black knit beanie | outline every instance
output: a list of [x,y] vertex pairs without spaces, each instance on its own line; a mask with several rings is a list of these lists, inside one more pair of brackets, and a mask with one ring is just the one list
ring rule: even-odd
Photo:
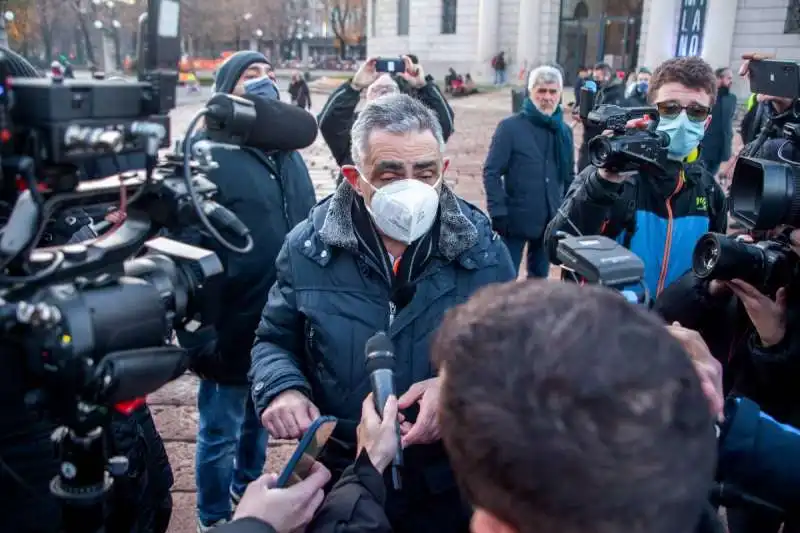
[[265,63],[269,65],[271,64],[262,53],[255,51],[249,51],[245,50],[236,52],[226,59],[216,72],[214,88],[215,92],[224,93],[231,93],[235,87],[241,76],[251,65],[259,63]]

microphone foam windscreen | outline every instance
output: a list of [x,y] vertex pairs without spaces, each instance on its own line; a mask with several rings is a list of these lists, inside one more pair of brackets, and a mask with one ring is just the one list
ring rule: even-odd
[[317,123],[314,116],[298,106],[252,94],[246,94],[241,97],[254,103],[257,118],[253,125],[245,145],[267,151],[291,151],[298,150],[308,147],[315,141],[318,131]]
[[394,369],[394,347],[392,342],[384,332],[379,332],[370,338],[365,345],[365,353],[367,369],[368,373],[380,369]]

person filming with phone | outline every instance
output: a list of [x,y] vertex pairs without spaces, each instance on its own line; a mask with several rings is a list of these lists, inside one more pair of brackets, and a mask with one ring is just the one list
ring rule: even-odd
[[388,490],[386,510],[395,533],[462,533],[468,530],[469,518],[439,438],[437,405],[439,386],[428,357],[430,337],[446,311],[484,285],[515,279],[516,275],[506,246],[493,233],[489,219],[480,210],[456,196],[443,179],[449,165],[439,118],[418,99],[396,93],[373,100],[363,108],[352,128],[352,157],[354,164],[341,167],[346,178],[333,195],[314,207],[307,220],[290,232],[276,261],[278,275],[263,311],[252,352],[251,389],[262,422],[273,438],[299,439],[321,414],[338,418],[336,430],[320,459],[336,476],[357,457],[356,428],[363,398],[372,390],[364,354],[367,340],[380,331],[386,331],[395,353],[394,385],[405,420],[401,427],[404,460],[401,490]]
[[362,403],[362,417],[357,429],[357,445],[358,455],[356,461],[347,467],[326,498],[323,488],[330,480],[332,474],[319,462],[311,464],[308,475],[285,488],[280,488],[279,477],[273,474],[264,475],[249,485],[237,509],[232,523],[215,529],[215,533],[291,533],[302,531],[309,533],[391,533],[392,529],[384,510],[386,494],[382,476],[395,456],[397,445],[395,425],[398,415],[397,397],[388,398],[381,416],[376,410],[371,393]]
[[367,103],[386,94],[397,94],[403,92],[396,78],[403,80],[403,87],[410,87],[411,94],[433,111],[438,118],[445,143],[454,131],[454,113],[431,76],[426,76],[421,65],[408,56],[390,59],[370,57],[364,62],[351,80],[345,82],[331,94],[318,117],[319,129],[338,166],[352,164],[350,130],[358,115],[356,109],[363,94]]
[[[574,180],[561,206],[545,232],[546,245],[552,262],[556,262],[555,249],[559,234],[584,235],[602,234],[617,239],[645,262],[644,284],[652,297],[656,297],[666,286],[690,269],[694,246],[699,238],[708,231],[725,233],[727,221],[724,192],[699,160],[699,146],[711,118],[710,114],[716,92],[716,78],[710,66],[697,56],[668,59],[656,69],[649,84],[648,99],[658,110],[659,120],[655,134],[670,137],[666,152],[660,157],[661,169],[657,171],[651,167],[641,167],[631,172],[616,173],[606,168],[587,167]],[[639,120],[627,128],[643,128],[651,124]]]

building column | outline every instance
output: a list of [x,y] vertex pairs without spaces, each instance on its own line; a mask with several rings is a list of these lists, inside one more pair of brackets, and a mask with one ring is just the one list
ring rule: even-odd
[[645,36],[644,42],[645,50],[643,56],[643,66],[653,69],[669,58],[674,57],[678,18],[680,4],[679,0],[646,0],[646,6],[648,10],[646,21],[646,27],[642,29]]
[[[517,48],[514,61],[517,66],[517,71],[523,68],[523,65],[527,65],[528,72],[537,64],[540,57],[540,33],[537,31],[531,31],[532,28],[539,28],[541,25],[541,14],[542,8],[540,0],[519,0],[519,11],[517,43]],[[523,82],[527,85],[527,79]]]
[[706,0],[705,23],[702,48],[702,56],[714,69],[730,65],[738,3],[738,0]]
[[499,51],[500,42],[499,38],[500,4],[499,0],[479,0],[478,19],[477,54],[476,59],[477,64],[475,70],[477,79],[485,80],[489,79],[493,79],[493,71],[491,65],[491,60]]

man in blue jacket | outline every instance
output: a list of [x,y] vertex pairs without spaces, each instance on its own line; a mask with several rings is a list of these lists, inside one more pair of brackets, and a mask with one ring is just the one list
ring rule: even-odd
[[556,68],[551,66],[541,66],[532,71],[529,77],[529,97],[524,100],[522,112],[501,121],[496,130],[484,166],[483,177],[489,212],[494,230],[503,237],[518,271],[524,249],[527,244],[527,277],[543,278],[548,276],[549,262],[544,246],[544,233],[548,223],[554,216],[574,178],[574,147],[571,129],[564,122],[560,102],[563,85],[562,73]]
[[299,438],[319,414],[337,416],[336,441],[329,441],[322,461],[336,476],[356,458],[356,427],[364,397],[371,391],[363,355],[365,342],[378,331],[386,331],[396,348],[395,385],[406,421],[402,428],[405,460],[402,491],[389,490],[386,509],[395,533],[460,533],[468,531],[469,520],[439,437],[437,413],[439,382],[428,355],[431,336],[448,309],[467,300],[479,287],[516,278],[505,244],[492,233],[489,220],[480,210],[457,197],[442,180],[449,163],[443,154],[444,140],[438,116],[417,99],[404,95],[386,95],[367,104],[352,127],[352,161],[341,169],[346,179],[332,196],[316,206],[306,221],[298,225],[288,236],[277,259],[277,279],[264,309],[252,351],[252,392],[261,420],[273,438]]
[[657,107],[660,115],[658,130],[669,134],[668,161],[665,175],[653,175],[636,172],[629,174],[616,174],[590,166],[583,170],[572,184],[562,205],[545,232],[551,260],[555,260],[556,233],[563,232],[574,235],[590,235],[603,234],[618,240],[643,260],[645,265],[644,282],[651,295],[656,296],[668,285],[690,269],[693,249],[699,237],[709,231],[726,233],[727,219],[724,193],[698,159],[698,148],[710,119],[711,108],[716,92],[716,79],[710,66],[699,57],[682,57],[668,60],[656,69],[651,80],[648,94],[649,102]]

